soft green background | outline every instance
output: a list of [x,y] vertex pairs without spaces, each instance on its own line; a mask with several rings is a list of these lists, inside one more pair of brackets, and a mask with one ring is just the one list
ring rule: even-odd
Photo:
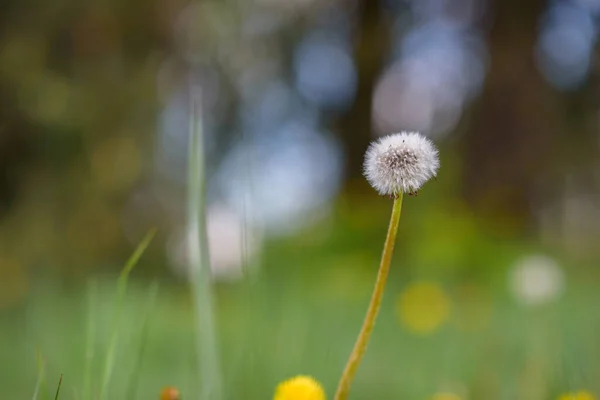
[[[485,234],[478,222],[434,202],[435,190],[407,199],[389,285],[379,322],[353,388],[353,399],[426,399],[439,390],[449,390],[476,399],[501,399],[554,398],[561,392],[583,388],[600,391],[598,331],[600,318],[596,311],[599,299],[595,285],[598,277],[584,265],[563,264],[566,276],[566,293],[560,301],[529,309],[518,304],[509,292],[507,270],[516,259],[538,249]],[[269,399],[277,383],[296,374],[310,374],[322,382],[331,396],[359,328],[373,282],[391,203],[384,198],[373,201],[340,201],[331,219],[288,239],[270,242],[263,257],[260,276],[240,283],[216,285],[216,297],[226,398]],[[97,389],[111,332],[115,283],[111,277],[95,278],[97,291],[91,312],[87,302],[89,292],[83,282],[76,285],[37,283],[27,300],[2,316],[2,339],[0,353],[6,363],[0,378],[0,387],[14,399],[30,397],[36,381],[36,348],[44,358],[49,392],[63,372],[62,399],[81,398],[87,324],[91,318],[94,325],[94,385]],[[154,303],[149,302],[151,281],[141,278],[132,280],[127,294],[110,398],[126,398],[134,381],[138,399],[156,399],[162,386],[175,385],[186,398],[194,398],[201,385],[195,363],[195,332],[191,297],[184,285],[162,282]],[[450,318],[431,334],[417,335],[402,325],[394,308],[398,296],[411,282],[423,279],[439,283],[451,302]],[[146,255],[132,277],[154,262]],[[327,225],[334,230],[324,236]],[[464,292],[465,285],[476,290]]]

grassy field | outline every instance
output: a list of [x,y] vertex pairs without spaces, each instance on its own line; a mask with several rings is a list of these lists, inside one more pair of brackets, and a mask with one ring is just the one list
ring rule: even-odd
[[[451,392],[463,399],[554,399],[564,393],[581,390],[600,393],[600,326],[598,276],[591,267],[563,265],[565,290],[561,298],[530,308],[515,299],[507,283],[511,266],[518,258],[540,249],[526,247],[522,241],[511,241],[486,234],[480,225],[457,212],[434,211],[408,203],[407,217],[403,221],[389,286],[372,340],[353,387],[352,399],[429,399],[438,392]],[[375,277],[388,204],[380,199],[366,212],[351,213],[352,206],[340,204],[331,219],[288,239],[267,244],[258,279],[216,286],[220,349],[226,399],[270,399],[279,381],[298,374],[309,374],[322,382],[331,398],[362,321]],[[66,285],[38,282],[25,302],[0,314],[0,356],[5,362],[0,380],[6,399],[27,399],[33,396],[40,370],[35,353],[42,354],[44,379],[39,399],[53,398],[60,374],[64,374],[60,399],[83,399],[87,381],[92,393],[98,393],[113,332],[116,278],[95,278],[93,285]],[[141,276],[144,265],[153,262],[144,258],[131,279],[125,298],[108,399],[157,399],[162,386],[177,386],[185,399],[197,398],[202,385],[196,364],[193,300],[186,284],[163,280],[158,284]]]

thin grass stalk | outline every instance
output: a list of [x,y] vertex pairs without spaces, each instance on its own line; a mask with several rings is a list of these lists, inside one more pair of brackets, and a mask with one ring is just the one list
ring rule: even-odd
[[58,400],[61,386],[63,378],[63,374],[61,374],[59,380],[56,392],[54,399],[54,400]]
[[188,175],[188,208],[187,221],[190,240],[188,246],[191,277],[191,288],[194,301],[197,326],[197,337],[198,365],[200,369],[201,399],[218,400],[222,398],[222,378],[220,372],[220,367],[213,303],[213,296],[210,278],[209,257],[206,233],[205,178],[201,95],[200,88],[191,83],[190,92],[189,150]]
[[36,361],[37,365],[38,377],[36,383],[32,400],[38,400],[39,393],[43,383],[45,382],[45,365],[39,348],[36,352]]
[[114,312],[113,331],[109,342],[109,346],[106,355],[104,369],[98,398],[101,400],[106,400],[108,388],[112,374],[116,350],[120,333],[120,326],[122,310],[127,287],[128,278],[130,273],[137,263],[149,245],[156,233],[156,229],[152,228],[146,235],[125,265],[119,276],[117,284],[117,292],[115,302]]
[[137,355],[129,382],[126,399],[130,400],[134,400],[137,394],[137,390],[139,381],[139,373],[144,357],[146,347],[149,328],[149,324],[151,313],[154,310],[158,293],[159,285],[155,280],[151,285],[149,290],[148,299],[146,303],[146,307],[142,321],[142,326],[140,332],[139,349],[138,347]]
[[95,329],[96,331],[94,316],[97,300],[97,291],[98,289],[96,280],[92,280],[89,285],[88,290],[87,318],[86,327],[86,342],[83,385],[83,400],[91,400],[92,393],[91,390],[92,371],[95,343]]

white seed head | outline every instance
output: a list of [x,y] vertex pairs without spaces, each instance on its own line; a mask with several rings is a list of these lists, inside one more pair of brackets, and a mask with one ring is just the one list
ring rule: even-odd
[[437,150],[431,141],[416,132],[401,132],[384,137],[371,144],[366,153],[364,167],[364,174],[369,183],[382,195],[396,196],[400,193],[412,193],[418,191],[426,181],[435,176],[440,165]]

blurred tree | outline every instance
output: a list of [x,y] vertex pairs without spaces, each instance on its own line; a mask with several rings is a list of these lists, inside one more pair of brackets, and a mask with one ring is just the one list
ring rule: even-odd
[[0,85],[0,218],[8,211],[16,197],[21,178],[22,171],[23,167],[31,157],[33,148],[31,138],[31,126],[15,108],[14,103]]
[[356,178],[362,177],[362,168],[365,150],[372,139],[372,104],[374,88],[383,69],[389,50],[389,39],[390,35],[389,24],[383,5],[379,1],[365,0],[359,0],[357,6],[357,14],[358,18],[354,40],[354,49],[358,83],[355,101],[352,106],[341,118],[339,122],[339,132],[344,144],[347,155],[346,173],[347,182],[351,182]]
[[517,230],[529,228],[534,220],[536,203],[539,197],[556,187],[557,140],[562,122],[557,101],[558,97],[543,80],[534,61],[534,52],[538,21],[546,5],[546,0],[536,0],[524,3],[518,0],[504,0],[495,2],[490,10],[493,14],[493,24],[489,35],[490,67],[483,93],[474,108],[472,121],[462,139],[465,163],[463,185],[465,196],[480,214]]
[[[81,269],[113,259],[121,249],[124,258],[129,251],[120,224],[123,207],[140,177],[142,169],[140,153],[153,137],[152,129],[157,107],[156,80],[158,63],[155,54],[166,46],[162,29],[170,15],[155,13],[155,4],[137,0],[129,2],[89,2],[83,5],[69,0],[62,0],[52,3],[36,0],[24,2],[9,0],[0,5],[0,184],[0,235],[15,242],[11,249],[16,259],[59,266],[64,269],[76,266]],[[52,243],[51,247],[63,249],[58,258],[38,243]]]

